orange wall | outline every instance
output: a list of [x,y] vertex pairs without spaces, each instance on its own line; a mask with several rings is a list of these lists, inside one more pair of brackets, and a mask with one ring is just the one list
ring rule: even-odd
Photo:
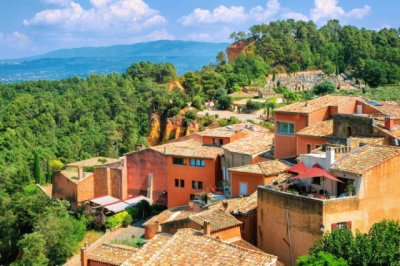
[[330,111],[328,107],[316,111],[309,114],[308,117],[307,126],[310,126],[325,120],[330,118]]
[[328,141],[327,139],[315,137],[301,136],[297,136],[297,153],[298,155],[307,153],[307,145],[310,144],[311,146],[311,150],[316,149],[317,147],[317,145],[322,145],[327,143]]
[[275,136],[274,140],[275,152],[275,158],[286,158],[291,157],[296,155],[296,135],[282,135],[277,133],[278,129],[277,122],[287,122],[294,123],[294,129],[295,133],[307,126],[307,117],[303,115],[282,113],[278,112],[274,114],[275,124]]
[[52,194],[54,199],[58,198],[70,201],[72,209],[77,207],[77,185],[62,174],[60,172],[56,172],[53,176],[52,179],[53,189]]
[[241,237],[241,231],[240,226],[236,226],[223,230],[215,231],[211,233],[211,237],[218,238],[222,240],[229,240],[229,239]]
[[240,183],[247,183],[247,187],[248,193],[249,195],[256,191],[258,186],[264,184],[264,175],[257,174],[245,173],[232,171],[230,172],[231,180],[231,191],[232,197],[236,197],[240,196]]
[[[219,178],[217,174],[221,168],[219,159],[211,160],[213,159],[205,159],[205,167],[200,167],[190,166],[189,164],[190,158],[184,158],[186,165],[174,165],[172,160],[173,156],[167,156],[167,177],[168,199],[168,207],[173,207],[178,206],[187,205],[190,199],[190,195],[193,194],[204,191],[208,193],[212,190],[211,189],[216,187],[216,183]],[[192,181],[203,181],[203,189],[192,189]],[[185,180],[185,185],[183,188],[179,187],[175,187],[175,179],[180,179]]]
[[95,197],[94,190],[94,175],[90,175],[92,176],[89,176],[77,184],[77,202],[79,203],[83,201],[91,199]]
[[257,213],[255,209],[254,211],[250,211],[247,216],[238,214],[237,215],[233,214],[232,215],[237,219],[242,222],[241,229],[241,238],[254,245],[256,245],[257,241]]

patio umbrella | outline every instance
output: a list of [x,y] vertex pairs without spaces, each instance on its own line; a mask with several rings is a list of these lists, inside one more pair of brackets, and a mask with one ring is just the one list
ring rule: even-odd
[[299,174],[303,172],[308,169],[304,164],[303,162],[300,162],[296,164],[287,169],[287,171]]
[[[329,179],[340,183],[345,183],[334,176],[328,172],[319,165],[318,164],[314,164],[311,168],[305,168],[307,169],[295,177],[289,178],[292,179],[303,179],[308,178],[321,177]],[[325,195],[325,180],[323,183],[323,187],[324,193]]]

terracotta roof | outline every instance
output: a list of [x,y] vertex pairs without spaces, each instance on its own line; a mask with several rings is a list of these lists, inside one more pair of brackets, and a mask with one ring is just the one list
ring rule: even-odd
[[120,162],[120,160],[119,159],[103,157],[94,157],[92,158],[76,162],[70,163],[65,166],[70,167],[92,167],[94,166],[107,164]]
[[133,256],[122,264],[123,266],[146,265],[272,265],[277,261],[277,257],[261,252],[231,244],[206,236],[192,229],[182,229],[170,238],[164,235],[156,235],[154,239],[148,242]]
[[348,96],[331,95],[327,95],[304,102],[297,102],[277,109],[273,112],[301,113],[308,114],[330,106],[340,106],[354,101],[360,97]]
[[242,123],[238,124],[230,125],[229,126],[210,129],[205,130],[205,131],[195,133],[201,136],[214,137],[230,137],[236,135],[238,131],[247,132],[255,132],[251,129],[253,128],[258,132],[269,132],[269,130],[260,126],[255,125],[250,123]]
[[162,145],[156,146],[150,148],[166,155],[186,157],[194,158],[198,158],[213,159],[224,152],[222,149],[218,147],[202,145],[202,143],[193,139],[179,142],[167,143]]
[[400,149],[392,146],[376,145],[366,145],[361,147],[360,147],[353,150],[349,153],[342,157],[334,163],[330,170],[335,171],[354,173],[360,175],[371,168],[378,165],[391,158],[400,155]]
[[227,212],[222,209],[210,209],[212,210],[208,210],[197,213],[189,216],[188,219],[189,219],[198,224],[202,226],[203,226],[205,221],[209,221],[211,228],[211,232],[222,230],[236,226],[238,226],[242,224],[242,222],[238,220],[228,212]]
[[238,140],[232,142],[223,146],[222,148],[232,152],[250,155],[254,155],[262,153],[268,151],[273,145],[274,138],[274,134],[270,132],[265,133],[257,132],[251,132],[246,136]]
[[333,133],[333,120],[329,119],[331,120],[326,120],[315,124],[311,126],[304,128],[296,133],[296,135],[306,136],[321,137],[330,137]]
[[60,174],[67,178],[71,181],[75,183],[78,183],[91,176],[93,176],[93,173],[89,172],[83,172],[83,178],[79,179],[78,178],[78,171],[75,169],[68,169],[60,171]]
[[229,171],[238,172],[257,174],[268,176],[274,175],[282,173],[290,167],[286,164],[278,160],[268,160],[259,163],[246,165],[237,167],[229,168]]
[[[234,214],[246,214],[256,209],[257,207],[257,191],[254,192],[254,193],[249,196],[243,197],[239,197],[227,199],[224,201],[227,201],[228,205],[228,211]],[[222,201],[218,201],[220,202],[213,203],[207,206],[206,207],[210,209],[218,208],[222,208]]]
[[390,101],[379,101],[364,99],[362,99],[362,103],[363,102],[371,107],[384,115],[387,115],[394,119],[400,119],[400,104],[396,102]]
[[133,256],[133,255],[140,249],[124,245],[108,244],[103,244],[88,252],[87,258],[92,261],[103,263],[111,265],[120,265],[125,261]]
[[177,207],[168,209],[155,216],[143,223],[143,226],[145,226],[153,224],[157,222],[160,224],[170,221],[174,219],[182,219],[186,218],[191,214],[194,212],[188,207],[190,206],[180,206],[182,207]]
[[359,141],[360,145],[371,144],[379,145],[383,145],[385,138],[383,137],[352,137],[352,139]]
[[388,135],[395,138],[400,139],[400,126],[396,125],[393,126],[393,130],[390,130],[386,129],[384,121],[375,119],[375,128],[382,132],[386,135]]
[[240,240],[237,240],[229,243],[235,245],[239,247],[260,252],[264,252],[263,251],[250,243],[242,239],[238,239]]

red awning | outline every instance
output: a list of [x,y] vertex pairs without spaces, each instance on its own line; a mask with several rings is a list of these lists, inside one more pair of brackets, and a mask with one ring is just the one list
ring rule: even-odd
[[324,177],[331,180],[338,182],[343,183],[342,181],[338,179],[327,171],[317,164],[316,164],[311,167],[312,168],[307,168],[296,176],[291,178],[292,179],[302,179],[318,177]]
[[303,172],[308,169],[304,164],[303,162],[300,162],[295,165],[294,165],[287,169],[287,171],[299,174]]

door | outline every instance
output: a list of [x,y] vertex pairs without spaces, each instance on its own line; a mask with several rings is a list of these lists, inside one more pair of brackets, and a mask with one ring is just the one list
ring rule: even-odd
[[245,195],[249,194],[247,192],[247,183],[240,183],[240,195]]

